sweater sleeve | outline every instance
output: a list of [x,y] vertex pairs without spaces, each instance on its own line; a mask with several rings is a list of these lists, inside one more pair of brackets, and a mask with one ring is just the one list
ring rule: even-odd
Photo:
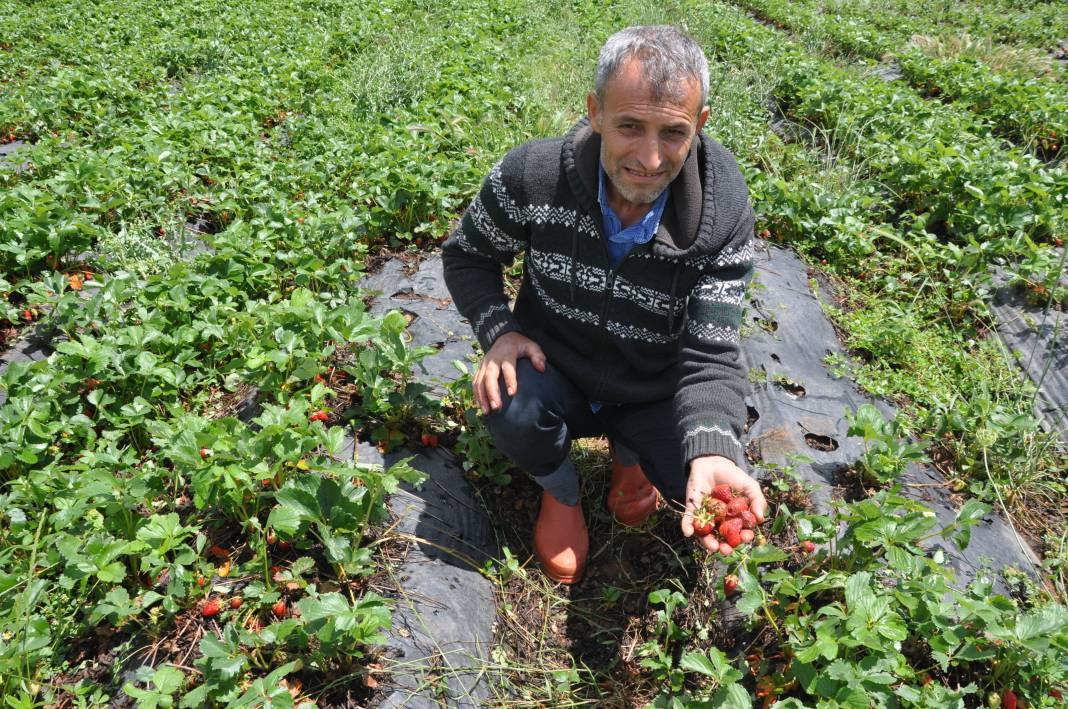
[[704,269],[689,297],[687,323],[680,352],[680,380],[674,401],[675,417],[679,423],[683,452],[684,470],[689,470],[689,464],[694,458],[709,455],[725,456],[744,469],[744,458],[741,439],[745,416],[744,397],[750,388],[739,344],[743,296],[753,271],[753,253],[752,238],[755,219],[752,209],[746,206],[725,246]]
[[502,269],[513,263],[518,253],[526,248],[529,242],[528,219],[523,200],[522,179],[526,149],[521,146],[510,152],[490,170],[478,193],[463,215],[459,225],[443,244],[443,265],[446,285],[458,310],[470,323],[483,350],[487,351],[496,339],[507,332],[520,330],[505,298]]

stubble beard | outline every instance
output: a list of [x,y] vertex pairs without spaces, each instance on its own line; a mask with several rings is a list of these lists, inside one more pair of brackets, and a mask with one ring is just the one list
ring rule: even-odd
[[[611,171],[606,170],[606,174],[617,194],[629,203],[636,204],[652,204],[658,198],[681,171],[683,165],[679,165],[677,169],[667,176],[662,183],[643,189],[639,188],[632,188],[625,183],[626,175],[622,166],[617,166]],[[603,166],[605,157],[602,151],[601,160]]]

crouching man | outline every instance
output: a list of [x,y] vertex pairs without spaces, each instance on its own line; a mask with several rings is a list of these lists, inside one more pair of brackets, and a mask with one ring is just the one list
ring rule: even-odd
[[[593,91],[587,96],[587,116],[560,138],[532,141],[510,151],[492,170],[443,249],[446,283],[459,310],[470,322],[485,354],[474,378],[474,395],[497,446],[544,488],[534,535],[534,549],[546,575],[563,583],[580,580],[588,554],[588,535],[580,503],[580,480],[569,458],[570,442],[579,437],[607,435],[612,448],[612,481],[606,506],[622,525],[641,525],[665,499],[682,508],[681,531],[693,535],[692,509],[719,483],[749,498],[750,508],[760,522],[767,506],[759,484],[743,471],[742,431],[747,380],[738,347],[743,292],[751,275],[754,217],[743,178],[731,153],[701,131],[708,115],[708,63],[696,41],[672,26],[626,28],[610,38],[601,50]],[[503,293],[502,269],[525,251],[523,280],[513,311]],[[699,539],[708,550],[730,554],[731,548],[711,535]]]

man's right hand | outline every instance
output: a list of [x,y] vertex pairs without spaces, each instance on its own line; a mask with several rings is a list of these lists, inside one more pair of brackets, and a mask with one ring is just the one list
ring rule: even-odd
[[503,372],[505,388],[509,396],[514,396],[518,388],[516,370],[518,360],[525,357],[530,359],[533,366],[538,372],[544,373],[546,361],[545,356],[539,345],[529,338],[513,330],[497,338],[481,362],[473,381],[473,392],[475,400],[484,415],[493,410],[498,410],[502,405],[499,383],[499,377]]

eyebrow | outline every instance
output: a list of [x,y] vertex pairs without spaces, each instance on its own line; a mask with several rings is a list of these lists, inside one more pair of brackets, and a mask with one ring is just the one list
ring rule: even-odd
[[[618,124],[626,122],[646,124],[648,121],[635,115],[625,114],[621,114],[615,118],[614,123]],[[686,122],[680,121],[670,123],[664,127],[668,130],[688,130],[692,124],[691,122]]]

